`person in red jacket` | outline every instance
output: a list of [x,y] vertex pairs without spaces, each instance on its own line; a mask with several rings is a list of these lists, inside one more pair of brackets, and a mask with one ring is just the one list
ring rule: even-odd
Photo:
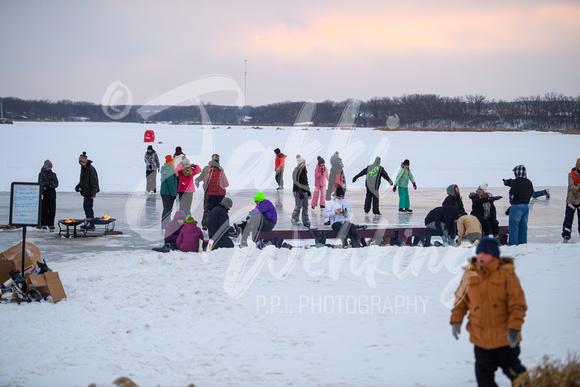
[[176,242],[177,246],[181,251],[186,252],[198,252],[199,250],[200,240],[203,244],[203,233],[201,229],[195,224],[195,219],[188,215],[185,225],[181,229]]
[[285,160],[287,156],[282,153],[278,147],[274,151],[276,155],[275,162],[275,179],[278,185],[277,191],[278,190],[283,190],[284,188],[284,181],[283,176],[285,168]]

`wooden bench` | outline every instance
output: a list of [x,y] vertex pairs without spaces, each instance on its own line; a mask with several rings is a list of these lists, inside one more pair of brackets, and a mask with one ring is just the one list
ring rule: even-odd
[[[374,228],[358,229],[358,234],[363,238],[377,238],[381,240],[387,237],[392,239],[399,238],[408,245],[412,245],[413,237],[418,237],[422,234],[428,234],[435,235],[434,231],[425,227],[395,227],[393,228]],[[294,240],[298,239],[307,240],[315,239],[312,234],[317,235],[321,232],[325,233],[326,239],[337,239],[337,232],[329,228],[322,228],[310,231],[305,229],[261,231],[259,235],[259,239],[269,239],[278,238],[286,240]],[[508,236],[508,226],[499,226],[499,240],[502,245],[507,244]]]

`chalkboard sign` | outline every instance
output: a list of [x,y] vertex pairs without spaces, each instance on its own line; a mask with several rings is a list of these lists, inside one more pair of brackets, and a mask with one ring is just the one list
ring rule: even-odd
[[17,226],[36,226],[40,224],[41,202],[41,187],[39,183],[13,182],[11,186],[10,225]]

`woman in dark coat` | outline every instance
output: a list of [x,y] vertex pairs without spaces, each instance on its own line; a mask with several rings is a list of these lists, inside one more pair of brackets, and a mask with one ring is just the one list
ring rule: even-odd
[[449,206],[453,206],[458,208],[460,214],[465,215],[467,214],[464,207],[458,186],[456,184],[452,184],[447,187],[447,192],[448,196],[444,200],[442,204],[443,207]]
[[56,189],[59,184],[57,176],[52,170],[52,164],[50,160],[46,160],[38,176],[38,181],[41,185],[42,198],[41,213],[41,225],[43,229],[50,229],[51,232],[55,230],[54,222],[56,209]]
[[483,182],[478,188],[476,192],[470,193],[469,197],[472,201],[472,208],[471,215],[476,216],[482,225],[483,236],[493,235],[496,239],[499,235],[499,223],[497,220],[497,214],[494,202],[502,198],[501,196],[494,197],[486,191],[488,186],[487,182]]

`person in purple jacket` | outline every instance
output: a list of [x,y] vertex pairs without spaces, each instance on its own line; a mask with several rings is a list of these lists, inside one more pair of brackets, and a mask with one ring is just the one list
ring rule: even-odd
[[171,250],[177,250],[178,248],[176,242],[182,227],[185,222],[186,218],[185,212],[181,210],[177,210],[175,214],[172,221],[168,223],[165,229],[164,247],[167,252]]
[[259,192],[254,196],[254,200],[257,206],[253,210],[249,212],[250,217],[246,220],[246,224],[243,231],[240,247],[247,247],[247,239],[251,233],[253,242],[258,241],[259,231],[271,231],[274,227],[277,221],[277,212],[272,202],[266,199],[263,192]]
[[203,233],[201,229],[197,226],[195,220],[190,216],[188,216],[185,224],[181,229],[177,238],[176,243],[179,249],[184,252],[199,252],[200,240],[203,244]]

